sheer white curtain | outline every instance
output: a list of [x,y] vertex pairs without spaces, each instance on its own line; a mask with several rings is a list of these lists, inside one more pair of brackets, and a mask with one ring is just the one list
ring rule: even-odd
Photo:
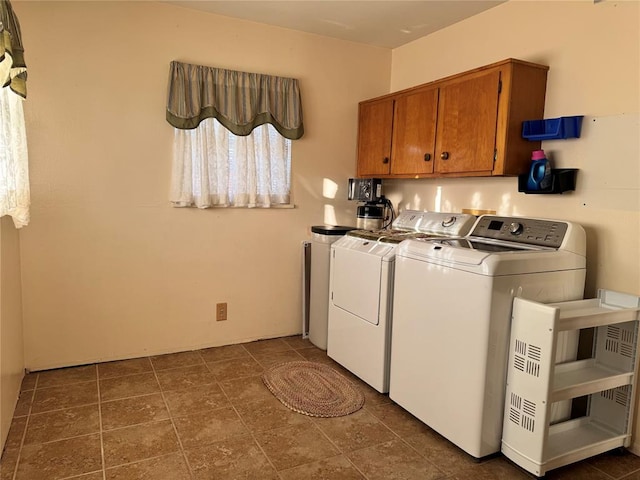
[[6,215],[12,216],[16,229],[28,225],[30,198],[28,168],[28,156],[23,108],[23,102],[26,97],[26,78],[27,72],[19,22],[8,0],[0,0],[0,217]]
[[10,88],[0,88],[0,216],[8,215],[12,216],[16,228],[20,228],[29,224],[30,189],[29,185],[27,144],[23,108],[23,99]]
[[175,129],[171,197],[171,202],[176,206],[195,206],[199,208],[206,208],[215,206],[236,207],[268,207],[290,203],[291,140],[283,138],[270,123],[256,127],[248,136],[238,136],[233,134],[213,118],[205,118],[194,130]]

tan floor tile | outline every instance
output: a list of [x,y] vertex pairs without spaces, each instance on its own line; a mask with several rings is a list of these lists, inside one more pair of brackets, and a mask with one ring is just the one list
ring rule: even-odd
[[273,353],[259,354],[254,354],[254,358],[260,363],[265,370],[275,365],[282,363],[294,361],[303,361],[307,360],[294,350],[288,350],[286,351]]
[[39,372],[37,387],[38,389],[56,386],[93,381],[97,380],[97,374],[96,365],[88,365],[84,366],[64,368]]
[[[585,462],[581,462],[556,469],[550,471],[544,476],[545,480],[570,480],[574,479],[585,480],[609,480],[613,478]],[[632,478],[623,477],[624,480],[632,480]],[[503,475],[501,478],[507,479],[507,477]],[[526,475],[523,470],[521,474]],[[613,477],[617,479],[621,477]],[[523,475],[521,478],[525,478]]]
[[349,453],[348,457],[361,472],[370,480],[399,480],[411,479],[430,480],[443,478],[444,474],[432,464],[423,458],[407,445],[400,440],[395,440],[383,444]]
[[[503,456],[479,462],[472,466],[468,466],[458,471],[449,478],[456,480],[530,480],[535,477],[527,473],[508,461]],[[582,480],[582,477],[567,477],[572,478]]]
[[200,354],[205,362],[215,362],[237,358],[248,357],[249,355],[248,351],[241,345],[228,345],[226,346],[215,347],[199,350]]
[[146,357],[102,363],[98,365],[98,374],[100,379],[110,378],[143,373],[152,372],[152,366],[150,360]]
[[259,375],[263,373],[263,367],[250,357],[234,359],[210,363],[207,364],[210,370],[215,376],[218,381],[221,381],[244,377]]
[[630,473],[640,469],[640,457],[626,451],[622,453],[617,450],[599,455],[588,460],[589,464],[595,467],[599,470],[613,477],[619,477]]
[[100,380],[100,393],[102,401],[106,401],[156,393],[160,393],[160,387],[156,378],[155,373],[147,373],[137,374],[120,377],[109,378]]
[[97,382],[93,382],[81,383],[69,385],[39,389],[35,391],[31,412],[32,414],[90,404],[98,402],[98,397]]
[[29,373],[24,376],[24,377],[22,381],[20,390],[22,391],[31,390],[35,389],[38,376],[38,373]]
[[273,395],[264,384],[260,376],[255,376],[238,379],[219,382],[223,390],[233,405],[238,405],[242,403],[250,402],[273,397]]
[[169,420],[111,430],[103,433],[103,437],[105,464],[107,468],[172,453],[179,451],[179,445],[172,425]]
[[100,441],[100,434],[72,438],[49,443],[28,445],[23,447],[17,471],[16,480],[56,480],[99,470],[102,469]]
[[156,371],[204,364],[203,359],[197,351],[189,351],[185,352],[181,352],[150,357],[153,367]]
[[367,406],[387,403],[391,403],[388,394],[382,394],[366,383],[354,375],[347,371],[343,367],[339,366],[338,371],[353,382],[356,387],[362,392],[365,397],[365,409]]
[[261,340],[243,344],[249,353],[253,355],[256,354],[261,354],[281,352],[287,350],[291,350],[291,347],[283,340],[279,338],[271,339]]
[[255,402],[245,403],[237,405],[236,409],[247,426],[252,431],[262,431],[296,425],[305,424],[311,420],[307,416],[294,412],[285,406],[278,400],[274,396],[269,397]]
[[187,458],[192,468],[195,480],[207,480],[211,479],[222,480],[250,479],[271,480],[278,480],[277,474],[251,436],[243,436],[228,439],[205,446],[201,446],[186,450]]
[[301,335],[296,335],[298,336],[284,337],[283,339],[291,348],[296,349],[301,349],[313,347],[313,345],[307,337],[303,339]]
[[378,404],[369,404],[365,408],[384,424],[402,438],[422,433],[428,432],[430,428],[401,407],[394,403],[382,403]]
[[309,480],[366,480],[349,461],[345,456],[336,456],[328,459],[307,464],[287,470],[279,472],[281,480],[298,480],[302,479]]
[[5,444],[5,448],[11,449],[14,448],[18,448],[21,446],[27,422],[27,417],[19,417],[13,419],[11,423]]
[[101,470],[96,472],[83,475],[76,477],[72,477],[74,478],[70,480],[103,480],[103,474]]
[[477,463],[475,459],[446,439],[431,429],[416,435],[405,437],[405,441],[411,445],[417,452],[426,458],[443,471],[448,474],[453,474],[465,469],[477,466]]
[[161,394],[153,394],[106,402],[101,403],[102,422],[104,430],[108,430],[133,425],[168,419],[169,414]]
[[342,375],[349,380],[362,392],[365,397],[365,408],[370,405],[375,405],[385,403],[391,403],[388,394],[384,394],[379,392],[355,375],[337,363],[330,359],[333,364],[328,364]]
[[25,445],[52,441],[100,432],[100,420],[98,404],[89,405],[44,413],[31,415],[29,421],[25,439]]
[[181,416],[196,413],[205,410],[215,409],[225,407],[229,405],[229,401],[219,385],[215,383],[192,387],[187,389],[168,391],[164,393],[165,399],[172,416]]
[[106,480],[160,480],[164,479],[171,480],[191,480],[188,468],[181,453],[175,453],[169,455],[155,458],[117,467],[110,468],[106,470]]
[[230,437],[244,435],[249,433],[247,429],[234,409],[230,407],[200,412],[191,415],[174,418],[174,423],[179,436],[184,448],[190,448],[208,444],[223,440]]
[[332,418],[319,418],[314,420],[316,424],[339,449],[343,452],[347,452],[372,446],[387,442],[398,438],[376,418],[365,410],[360,410],[349,415]]
[[[300,335],[281,338],[172,354],[32,373],[25,376],[0,465],[0,480],[103,480],[98,417],[98,386],[100,390],[107,467],[106,480],[203,480],[218,479],[271,480],[364,480],[427,480],[437,478],[451,480],[529,480],[534,477],[501,456],[479,462],[430,429],[326,355]],[[288,410],[268,391],[261,378],[264,367],[302,359],[329,365],[354,383],[366,397],[365,408],[351,415],[329,419],[314,419]],[[640,480],[640,457],[612,452],[548,472],[548,480]],[[193,469],[186,465],[169,413],[174,417]],[[165,389],[162,393],[156,375],[161,378]],[[395,434],[403,438],[388,441]],[[27,440],[20,454],[23,437]]]
[[286,470],[304,464],[336,456],[339,452],[317,428],[309,428],[306,424],[263,432],[255,433],[255,438],[277,470]]
[[31,409],[33,399],[35,391],[33,390],[28,390],[26,391],[22,391],[19,395],[18,401],[15,408],[14,413],[14,417],[24,416],[29,414]]
[[217,378],[210,372],[204,363],[203,364],[194,366],[171,369],[157,372],[157,376],[163,391],[184,389],[205,384],[215,383]]
[[3,452],[0,461],[0,480],[13,480],[14,471],[17,464],[20,448],[5,448]]
[[300,349],[296,350],[299,354],[303,356],[306,360],[310,361],[317,362],[328,365],[334,367],[340,365],[328,356],[326,351],[320,349],[315,347],[310,348]]

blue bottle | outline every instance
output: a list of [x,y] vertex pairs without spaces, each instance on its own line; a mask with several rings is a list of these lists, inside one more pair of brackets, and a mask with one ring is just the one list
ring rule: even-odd
[[532,161],[527,182],[527,190],[545,190],[551,187],[552,180],[550,164],[543,150],[537,150],[532,152]]

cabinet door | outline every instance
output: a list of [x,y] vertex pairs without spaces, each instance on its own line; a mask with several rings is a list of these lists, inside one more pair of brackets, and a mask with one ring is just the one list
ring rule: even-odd
[[433,173],[437,113],[438,97],[438,88],[434,88],[398,97],[395,102],[393,128],[391,163],[391,174],[410,174]]
[[394,100],[390,98],[375,102],[359,104],[358,154],[357,169],[358,176],[388,175],[390,171],[391,145]]
[[500,71],[493,70],[441,87],[438,111],[436,150],[436,173],[491,172],[493,168],[496,137]]

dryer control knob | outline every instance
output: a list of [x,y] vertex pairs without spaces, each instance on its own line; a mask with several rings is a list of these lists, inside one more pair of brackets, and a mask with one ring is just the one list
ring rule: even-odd
[[522,224],[517,222],[514,222],[510,224],[509,229],[510,233],[514,235],[518,235],[522,233],[523,229],[523,225]]
[[447,227],[452,226],[456,221],[456,217],[454,216],[453,216],[445,218],[442,222],[442,226],[445,227]]

